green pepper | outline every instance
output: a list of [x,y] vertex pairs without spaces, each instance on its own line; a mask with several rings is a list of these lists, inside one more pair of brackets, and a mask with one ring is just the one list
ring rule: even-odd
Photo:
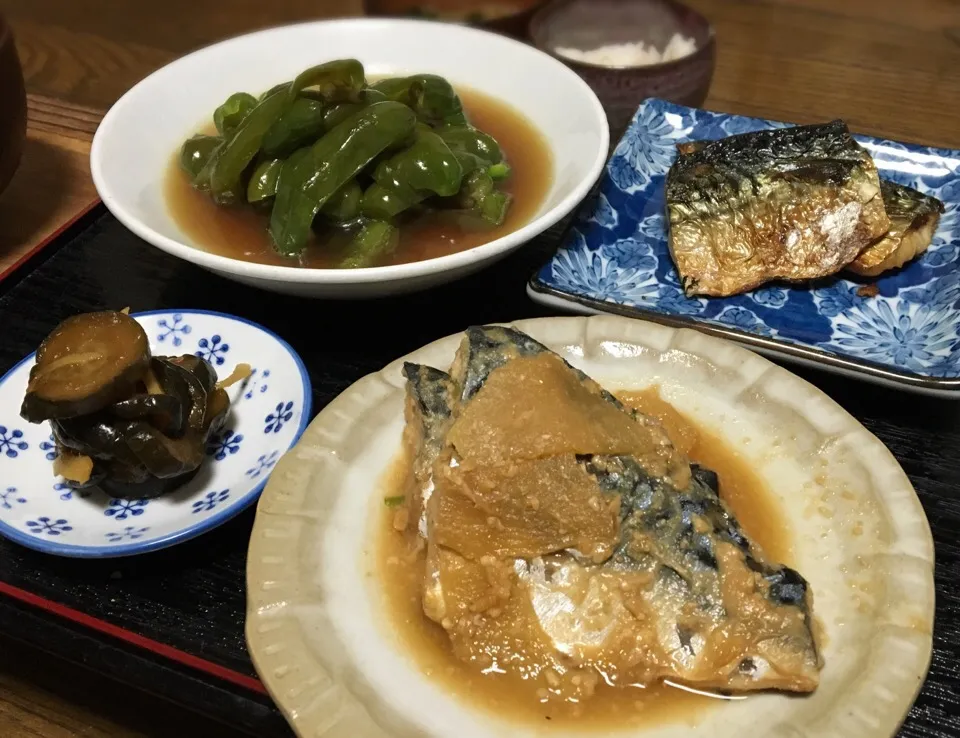
[[453,151],[474,155],[478,157],[489,165],[500,163],[503,159],[501,148],[496,140],[490,135],[470,126],[442,126],[435,131],[442,138]]
[[490,175],[484,170],[477,170],[467,177],[457,197],[458,203],[461,208],[471,211],[487,223],[494,226],[502,225],[511,203],[511,196],[496,189],[494,182]]
[[339,264],[340,268],[362,268],[374,266],[376,261],[395,250],[398,240],[398,231],[393,225],[385,221],[371,220],[365,223],[350,244],[348,255],[343,258]]
[[273,94],[283,89],[289,89],[293,81],[291,80],[275,85],[260,95],[257,102],[261,102],[268,97]]
[[260,149],[264,136],[271,127],[291,106],[292,100],[286,90],[279,90],[263,100],[246,116],[230,138],[221,146],[208,163],[210,188],[215,201],[224,204],[236,201],[242,192],[241,179],[244,171]]
[[275,196],[279,177],[284,161],[280,159],[269,159],[261,162],[254,171],[247,185],[247,201],[252,203],[261,201]]
[[233,93],[223,104],[216,109],[213,115],[213,120],[216,128],[220,135],[227,138],[232,134],[249,112],[255,108],[258,103],[257,98],[245,92]]
[[355,59],[343,59],[329,62],[309,68],[298,75],[291,84],[290,91],[294,95],[307,88],[316,87],[326,100],[337,101],[358,101],[361,92],[366,86],[366,82],[363,65]]
[[402,78],[393,78],[379,81],[371,87],[386,95],[388,99],[406,104],[416,112],[419,119],[432,126],[443,125],[466,126],[467,122],[461,101],[450,83],[442,77],[430,74],[423,74]]
[[222,141],[219,137],[200,134],[193,136],[182,145],[180,156],[180,166],[190,177],[192,181],[196,181],[197,177]]
[[416,116],[407,106],[390,101],[382,101],[365,108],[327,133],[316,143],[288,171],[289,159],[281,172],[275,203],[271,216],[270,233],[277,252],[287,255],[297,255],[305,248],[310,232],[312,222],[320,208],[342,187],[352,179],[380,153],[411,135],[416,123]]
[[374,183],[365,193],[362,209],[364,215],[371,218],[388,219],[420,202],[432,194],[444,197],[455,195],[460,188],[463,170],[460,163],[441,137],[429,130],[419,130],[414,144],[377,165],[373,175]]
[[502,161],[490,166],[487,170],[488,175],[495,181],[503,180],[509,177],[512,171],[509,165],[505,162]]
[[343,223],[354,220],[359,216],[363,191],[357,180],[351,180],[333,195],[324,205],[321,209],[321,213],[337,223]]
[[335,103],[327,107],[324,112],[324,125],[326,130],[330,130],[349,118],[364,108],[376,102],[387,100],[385,95],[375,90],[368,88],[361,93],[359,102],[345,102]]
[[261,149],[264,156],[272,158],[284,158],[297,149],[316,140],[324,130],[324,105],[320,102],[304,97],[298,97],[293,102],[290,108],[272,125],[263,138]]

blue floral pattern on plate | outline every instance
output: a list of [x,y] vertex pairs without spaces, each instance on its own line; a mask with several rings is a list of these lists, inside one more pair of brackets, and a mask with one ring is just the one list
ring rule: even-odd
[[836,278],[809,285],[771,284],[747,294],[728,298],[687,298],[682,291],[668,249],[664,194],[665,177],[674,158],[677,142],[711,139],[790,124],[699,110],[653,99],[643,102],[611,158],[596,193],[584,203],[556,254],[531,280],[530,291],[534,299],[587,311],[610,311],[690,323],[707,323],[725,329],[725,334],[765,351],[793,359],[798,354],[847,371],[941,391],[957,391],[960,372],[960,173],[960,152],[859,136],[855,137],[872,154],[882,177],[919,189],[944,201],[945,210],[930,248],[923,256],[897,272],[882,276],[875,282],[880,294],[865,297],[864,283]]
[[212,362],[221,378],[228,376],[239,362],[255,360],[261,368],[246,381],[227,388],[232,404],[225,425],[208,446],[208,460],[192,480],[159,498],[148,500],[122,500],[95,490],[75,490],[53,475],[52,463],[57,453],[49,424],[30,425],[17,421],[34,355],[25,358],[0,380],[0,460],[5,475],[0,490],[0,534],[27,546],[52,554],[79,557],[111,557],[151,551],[190,539],[224,522],[255,501],[281,455],[296,442],[309,420],[311,397],[309,379],[301,360],[284,341],[265,329],[238,317],[204,311],[176,310],[134,315],[146,331],[152,351],[158,355],[200,354]]

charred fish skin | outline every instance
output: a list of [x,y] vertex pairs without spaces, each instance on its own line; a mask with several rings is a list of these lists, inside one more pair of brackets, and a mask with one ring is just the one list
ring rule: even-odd
[[752,289],[770,280],[807,280],[837,273],[890,227],[880,195],[879,176],[871,156],[854,140],[842,120],[824,124],[760,131],[708,142],[694,142],[678,145],[678,156],[667,176],[666,195],[670,250],[687,296],[729,296]]
[[[585,469],[596,478],[604,491],[619,494],[621,499],[621,544],[613,558],[613,565],[625,568],[636,567],[638,558],[630,545],[633,531],[654,532],[658,538],[668,538],[658,562],[672,569],[686,582],[690,583],[697,572],[716,572],[718,567],[715,551],[717,541],[731,543],[742,551],[749,567],[763,576],[771,584],[768,597],[774,606],[798,606],[806,618],[810,616],[807,600],[808,584],[799,573],[781,565],[772,565],[760,560],[736,519],[726,508],[720,498],[719,481],[715,472],[695,464],[691,465],[691,483],[687,489],[678,490],[663,479],[650,477],[636,460],[628,456],[604,457],[579,457]],[[698,517],[709,525],[708,530],[694,520]]]
[[889,231],[867,247],[848,265],[847,270],[857,275],[871,277],[901,267],[924,252],[929,247],[944,209],[942,202],[913,188],[886,180],[881,180],[881,192],[887,214],[891,223]]
[[425,437],[442,438],[443,425],[451,415],[449,388],[450,377],[447,373],[429,366],[405,362],[402,371],[407,381],[407,390],[416,405],[423,428]]
[[[514,328],[505,326],[474,326],[468,328],[451,370],[452,381],[460,390],[460,402],[467,402],[481,389],[491,373],[514,358],[554,352],[528,335]],[[600,388],[600,396],[626,412],[630,412],[612,394]],[[563,360],[567,367],[574,371],[580,380],[594,382],[586,374]]]

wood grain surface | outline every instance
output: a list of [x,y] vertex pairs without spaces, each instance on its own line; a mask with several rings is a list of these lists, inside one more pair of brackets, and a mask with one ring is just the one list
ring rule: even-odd
[[[845,118],[855,131],[935,145],[960,148],[960,2],[952,0],[688,0],[714,22],[718,39],[717,68],[707,108],[799,122]],[[136,81],[178,56],[219,39],[270,25],[362,12],[362,3],[331,0],[229,0],[167,0],[161,3],[133,3],[128,0],[3,0],[0,8],[13,27],[29,94],[28,138],[21,166],[8,190],[0,198],[0,273],[96,198],[88,167],[89,144],[102,113]],[[0,736],[84,737],[231,735],[229,730],[51,657],[43,659],[4,639],[0,643]]]

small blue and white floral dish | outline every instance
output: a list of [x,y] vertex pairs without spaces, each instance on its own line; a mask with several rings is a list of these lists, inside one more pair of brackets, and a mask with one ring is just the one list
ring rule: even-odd
[[35,355],[27,356],[0,380],[0,534],[30,548],[59,556],[97,558],[117,557],[153,551],[183,542],[224,523],[256,500],[277,460],[298,440],[310,417],[311,384],[303,362],[291,346],[267,329],[236,316],[197,310],[144,312],[133,316],[145,329],[154,355],[197,354],[211,363],[222,380],[241,362],[253,366],[251,377],[226,389],[232,405],[222,430],[210,439],[206,459],[198,474],[182,487],[154,500],[126,500],[111,498],[98,491],[72,490],[52,473],[56,451],[48,424],[33,425],[21,420],[19,413]]
[[881,176],[938,197],[946,206],[931,246],[924,255],[902,269],[877,278],[873,286],[839,277],[808,285],[775,284],[731,298],[687,298],[683,292],[668,250],[663,182],[675,156],[675,145],[684,141],[712,139],[789,124],[690,108],[651,98],[641,105],[608,163],[596,193],[584,204],[554,257],[531,278],[527,289],[533,300],[556,307],[583,312],[610,312],[649,319],[676,326],[689,326],[740,342],[762,353],[906,389],[960,398],[960,152],[856,135],[874,159]]

